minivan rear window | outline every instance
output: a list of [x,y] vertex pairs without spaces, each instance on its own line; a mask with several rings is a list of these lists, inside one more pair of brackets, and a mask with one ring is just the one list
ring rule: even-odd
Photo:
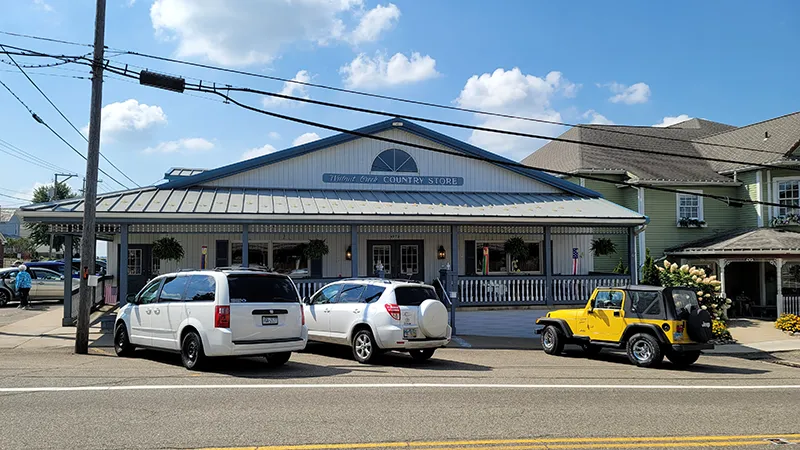
[[228,278],[230,303],[239,303],[300,302],[297,292],[292,282],[288,278],[264,275],[250,274],[230,274]]
[[433,288],[425,287],[420,287],[414,286],[412,287],[398,287],[395,291],[396,304],[399,306],[418,306],[426,300],[430,299],[437,300],[438,298]]

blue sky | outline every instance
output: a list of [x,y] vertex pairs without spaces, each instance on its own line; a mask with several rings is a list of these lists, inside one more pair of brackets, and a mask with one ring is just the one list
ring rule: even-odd
[[[574,2],[439,0],[435,1],[309,0],[289,2],[282,0],[108,0],[106,44],[110,46],[400,97],[569,122],[594,122],[652,126],[682,115],[741,125],[797,111],[800,86],[797,82],[800,4],[792,0],[763,2],[724,1],[694,2]],[[328,132],[277,120],[217,102],[110,79],[105,84],[102,152],[140,185],[153,184],[172,166],[210,168],[290,146],[299,137],[329,136]],[[90,43],[93,35],[94,0],[1,0],[0,30]],[[32,119],[5,90],[0,90],[0,139],[76,173],[84,172],[86,163]],[[420,107],[319,90],[295,88],[286,92],[311,98],[468,123],[553,135],[564,131],[555,127]],[[35,81],[80,129],[88,124],[90,81],[61,76],[86,76],[84,66],[67,66],[57,69],[29,69]],[[60,134],[83,152],[87,145],[12,66],[1,64],[0,78]],[[243,102],[342,127],[360,127],[383,118],[307,105],[269,102],[258,96],[239,95]],[[277,91],[292,88],[281,83],[198,69],[129,56],[118,56],[114,61],[210,81]],[[27,197],[35,185],[52,180],[52,171],[1,154],[0,194]],[[543,143],[478,134],[464,130],[436,129],[518,160]],[[62,54],[84,53],[90,49],[2,36],[2,43]],[[120,189],[109,177],[101,175],[103,190]],[[131,184],[103,161],[100,166],[120,181]],[[8,206],[22,202],[0,196],[0,205]]]

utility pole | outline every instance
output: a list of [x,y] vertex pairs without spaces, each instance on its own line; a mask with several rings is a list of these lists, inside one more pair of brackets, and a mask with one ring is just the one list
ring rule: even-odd
[[91,297],[88,284],[88,276],[90,272],[94,276],[96,241],[96,216],[96,205],[98,170],[99,163],[101,122],[104,45],[104,37],[106,6],[106,0],[96,0],[96,9],[90,114],[89,137],[86,172],[86,184],[85,188],[83,224],[81,243],[81,261],[78,317],[75,346],[75,354],[88,354],[90,302]]

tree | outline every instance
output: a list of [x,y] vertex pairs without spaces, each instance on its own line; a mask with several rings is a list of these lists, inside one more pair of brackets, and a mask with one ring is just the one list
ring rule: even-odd
[[660,286],[661,284],[659,273],[651,255],[649,249],[646,249],[645,258],[642,274],[641,283],[645,285]]
[[9,238],[6,245],[5,249],[5,253],[13,256],[11,257],[16,257],[17,254],[29,254],[35,252],[36,246],[30,239],[24,238]]
[[[30,240],[36,247],[41,246],[50,246],[50,234],[47,224],[39,223],[26,223],[25,225],[30,231]],[[51,201],[51,192],[54,185],[51,184],[37,187],[34,191],[32,199],[33,203],[45,203]],[[59,183],[56,187],[55,194],[52,201],[66,199],[78,197],[66,183]],[[53,240],[53,250],[60,251],[64,245],[64,236],[55,236]],[[73,240],[73,248],[79,248],[80,244],[77,238]]]

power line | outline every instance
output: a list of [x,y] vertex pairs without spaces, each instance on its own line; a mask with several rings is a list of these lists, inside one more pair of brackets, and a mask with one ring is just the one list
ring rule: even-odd
[[[25,76],[28,80],[36,89],[70,126],[77,133],[88,143],[88,139],[84,135],[49,98],[30,77],[11,55],[8,55],[9,58]],[[104,160],[108,163],[128,180],[138,187],[141,187],[125,173],[121,170],[105,156],[101,154]],[[0,43],[0,49],[6,52],[6,48]],[[126,188],[128,186],[121,185]]]
[[27,200],[19,197],[8,195],[1,193],[0,192],[0,196],[13,199],[22,201],[28,203],[32,202],[30,201],[32,200]]
[[20,160],[40,167],[48,170],[60,172],[72,172],[69,170],[58,166],[23,150],[1,139],[0,140],[0,151]]
[[38,40],[71,45],[79,46],[83,46],[91,48],[94,46],[91,44],[85,44],[63,40],[38,36],[24,34],[5,31],[0,30],[0,34],[3,34],[11,36]]
[[[91,78],[87,76],[83,76],[67,75],[60,74],[38,73],[34,73],[30,75],[39,76],[47,76],[54,77],[69,78],[83,80],[90,80]],[[10,70],[4,69],[0,71],[0,72],[11,73],[19,74],[19,72],[15,70]]]
[[[387,100],[435,108],[503,118],[570,127],[584,128],[602,132],[675,142],[694,144],[764,153],[779,154],[783,153],[748,147],[715,143],[709,143],[686,139],[661,136],[647,135],[628,131],[604,128],[589,124],[580,124],[513,115],[468,108],[459,107],[378,94],[291,79],[199,63],[121,49],[115,49],[119,54],[142,57],[157,60],[206,69],[295,84],[338,92]],[[87,45],[74,42],[64,41],[41,37],[0,31],[0,33],[33,39],[52,41],[73,45]]]

